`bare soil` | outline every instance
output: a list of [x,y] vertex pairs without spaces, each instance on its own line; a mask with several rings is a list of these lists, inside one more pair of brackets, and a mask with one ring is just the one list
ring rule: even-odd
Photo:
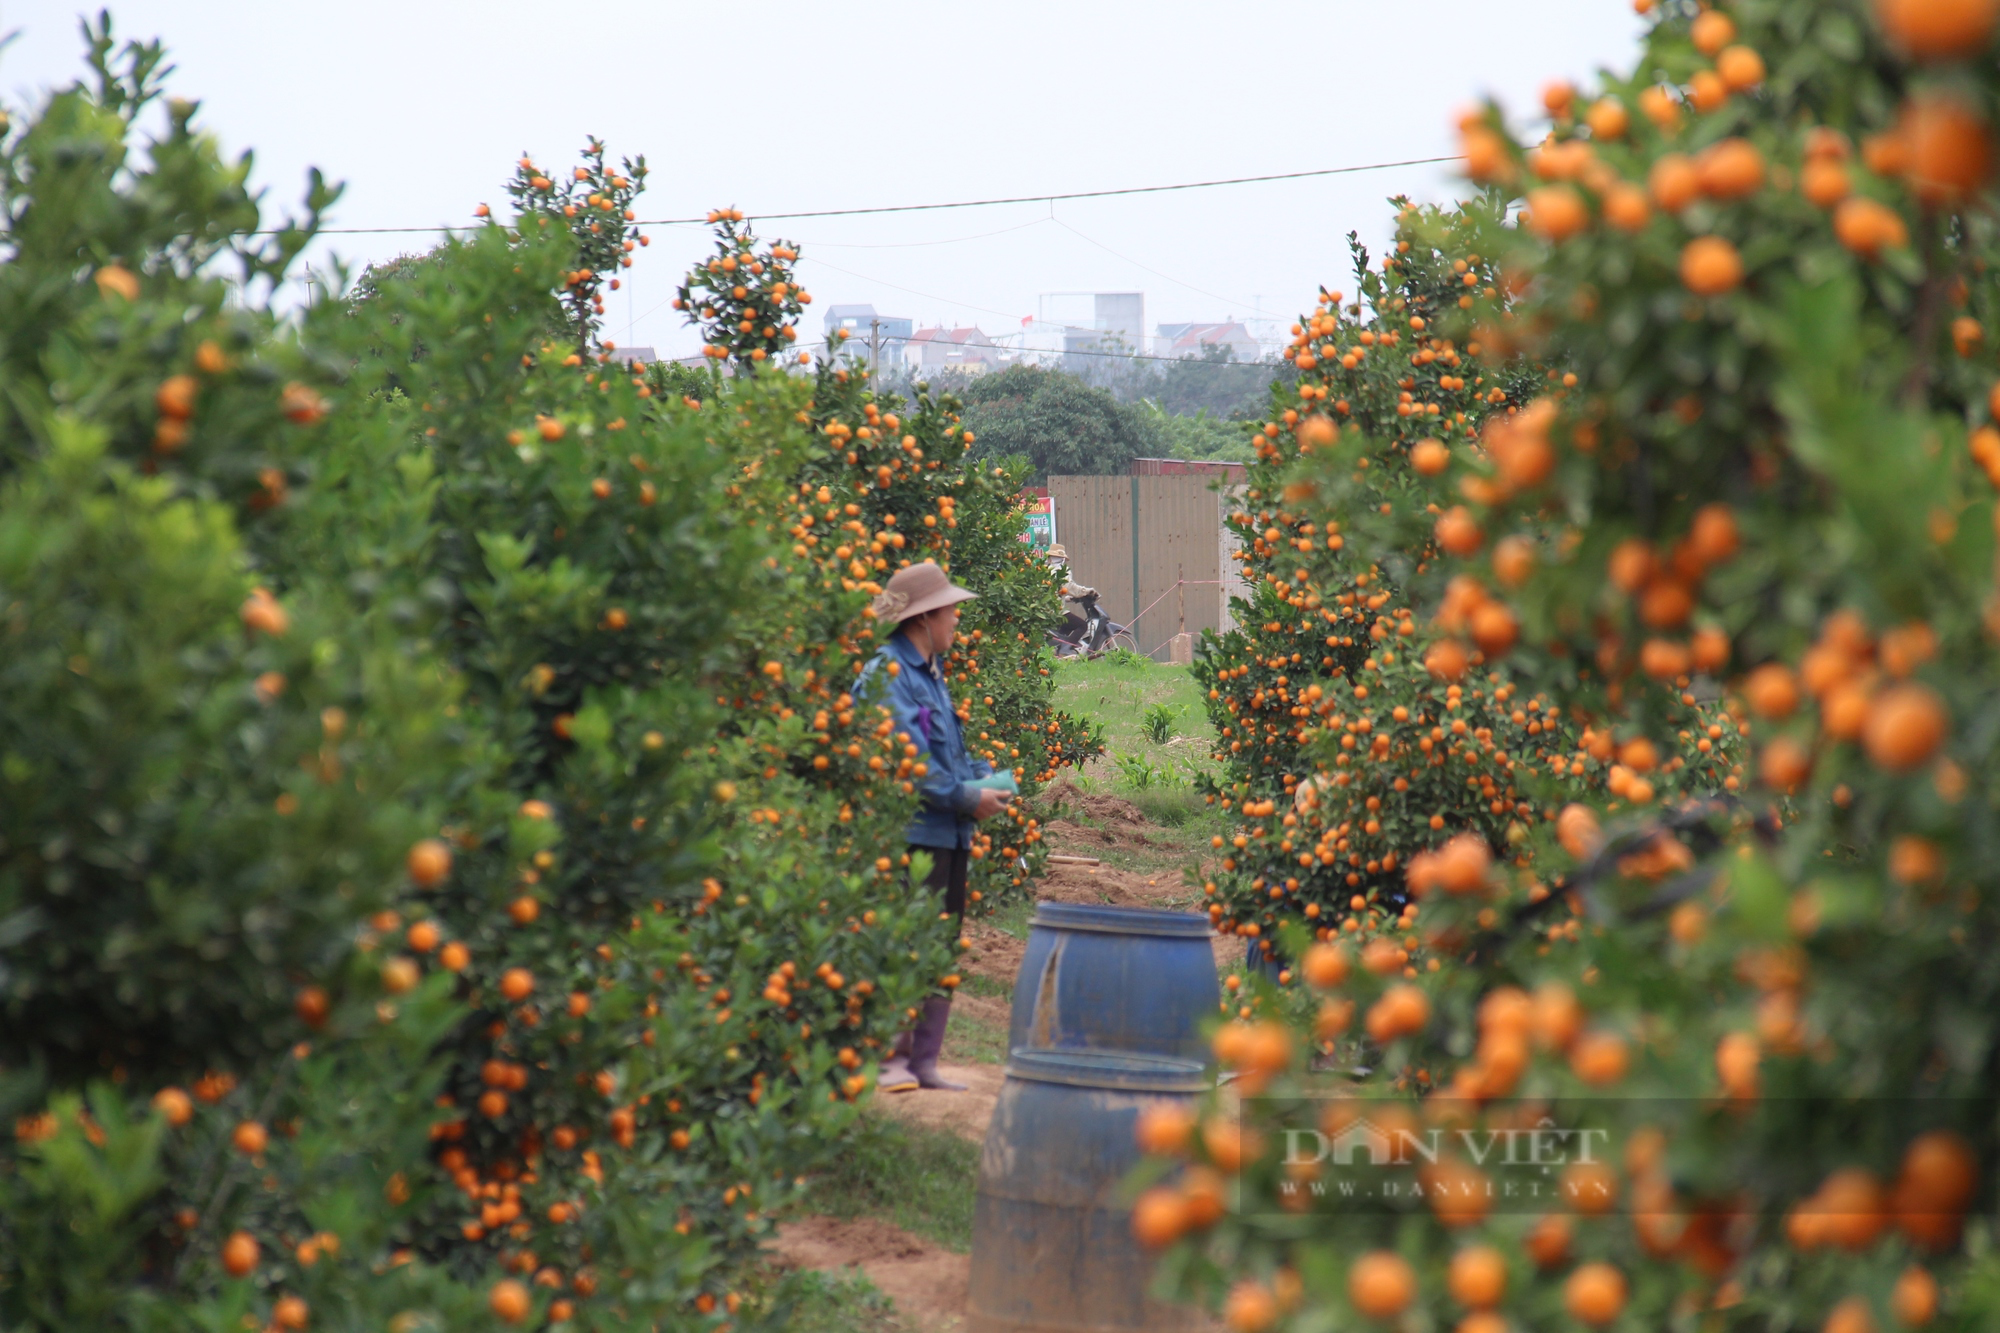
[[1152,836],[1161,832],[1133,802],[1104,792],[1086,792],[1064,772],[1037,797],[1041,804],[1047,809],[1079,813],[1085,823],[1059,817],[1047,824],[1052,848],[1058,839],[1055,830],[1059,829],[1107,844],[1125,841],[1140,846],[1152,846]]
[[[1050,866],[1039,888],[1038,899],[1046,901],[1184,910],[1193,910],[1195,897],[1177,875],[1129,870],[1108,864],[1092,867],[1064,864]],[[1218,966],[1236,966],[1244,960],[1247,942],[1237,936],[1216,936],[1212,938]]]
[[[811,1216],[782,1224],[767,1249],[783,1267],[825,1270],[857,1268],[880,1290],[892,1299],[900,1316],[911,1329],[927,1333],[951,1333],[963,1327],[969,1275],[969,1256],[949,1251],[879,1219],[860,1217],[848,1219]],[[909,1098],[945,1094],[907,1094]]]
[[1038,898],[1043,901],[1136,907],[1177,908],[1185,906],[1190,892],[1177,876],[1126,869],[1106,863],[1098,866],[1051,864],[1038,889]]
[[966,1092],[949,1092],[930,1090],[876,1095],[870,1109],[902,1123],[932,1129],[947,1130],[975,1143],[983,1143],[1003,1080],[1003,1067],[989,1064],[951,1064],[940,1062],[939,1071],[945,1079],[966,1085]]
[[[973,946],[960,959],[965,972],[1011,987],[1017,975],[1025,949],[1025,942],[987,921],[968,920],[965,933]],[[973,997],[962,995],[955,999],[954,1007]]]
[[[954,1023],[967,1019],[985,1026],[1004,1029],[1011,1022],[1011,999],[998,996],[961,992],[954,999],[952,1014]],[[1011,975],[1006,979],[1011,982]]]

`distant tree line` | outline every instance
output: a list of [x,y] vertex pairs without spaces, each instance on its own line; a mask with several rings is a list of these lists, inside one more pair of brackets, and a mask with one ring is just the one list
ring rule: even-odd
[[1230,421],[1245,421],[1262,413],[1274,378],[1290,378],[1293,372],[1289,362],[1235,360],[1233,349],[1224,343],[1205,346],[1201,356],[1166,360],[1138,357],[1105,356],[1077,357],[1072,367],[1086,384],[1107,389],[1123,403],[1152,402],[1169,414],[1181,417],[1207,417]]
[[966,402],[965,425],[976,433],[978,454],[995,459],[1010,457],[1025,460],[1033,476],[1124,473],[1135,456],[1248,462],[1254,458],[1247,424],[1258,417],[1274,374],[1289,373],[1289,366],[1233,361],[1229,347],[1214,347],[1202,357],[1165,361],[1128,357],[1090,358],[1079,372],[1021,364],[988,375],[948,371],[898,370],[889,382],[927,377],[934,389],[946,385]]

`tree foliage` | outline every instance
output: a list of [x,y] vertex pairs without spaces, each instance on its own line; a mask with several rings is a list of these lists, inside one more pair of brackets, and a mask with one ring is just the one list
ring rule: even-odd
[[[834,366],[793,378],[736,344],[735,378],[639,375],[595,341],[596,298],[632,254],[625,212],[641,168],[610,172],[593,140],[568,192],[524,162],[518,208],[287,322],[267,302],[305,235],[258,242],[259,209],[183,103],[142,143],[163,62],[158,46],[115,44],[93,28],[97,81],[59,93],[0,137],[10,262],[1,268],[0,665],[0,1118],[0,1324],[10,1328],[459,1328],[533,1320],[600,1329],[747,1327],[774,1313],[743,1288],[776,1209],[841,1140],[881,1055],[925,993],[956,984],[955,941],[902,846],[923,757],[853,681],[882,636],[868,605],[890,570],[928,556],[957,560],[984,596],[951,663],[971,735],[1030,789],[1088,746],[1080,727],[1053,712],[1041,628],[1055,612],[1048,572],[1026,552],[1012,477],[975,464],[953,400],[884,401]],[[987,900],[1021,889],[1040,865],[1039,832],[1020,803],[985,828],[976,883]],[[750,258],[752,239],[722,227],[721,251]]]
[[1203,347],[1198,355],[1174,358],[1107,356],[1080,358],[1076,371],[1084,383],[1109,390],[1123,403],[1151,402],[1172,416],[1193,418],[1205,416],[1224,421],[1247,421],[1260,413],[1268,397],[1273,378],[1289,379],[1289,367],[1275,360],[1238,361],[1233,345],[1218,343]]
[[1092,388],[1064,371],[1016,365],[998,373],[973,378],[965,385],[966,424],[975,434],[981,457],[1019,456],[1029,459],[1035,478],[1051,475],[1115,475],[1123,472],[1133,457],[1150,455],[1157,445],[1144,413],[1117,400],[1108,390]]
[[1244,423],[1217,419],[1203,411],[1190,416],[1173,415],[1152,400],[1143,400],[1138,406],[1162,456],[1187,460],[1204,460],[1249,463],[1255,458]]
[[[1238,1328],[1372,1328],[1386,1318],[1470,1327],[1985,1328],[1997,1317],[1989,1218],[1995,1154],[1991,857],[1994,481],[2000,438],[1993,425],[1990,12],[1941,6],[1741,0],[1724,8],[1659,5],[1633,72],[1546,93],[1547,135],[1524,147],[1491,106],[1462,124],[1467,170],[1502,202],[1467,238],[1500,281],[1473,280],[1415,354],[1482,350],[1471,376],[1532,366],[1510,408],[1394,473],[1412,501],[1379,503],[1387,432],[1276,427],[1279,495],[1295,523],[1340,522],[1341,551],[1305,553],[1288,600],[1357,559],[1388,575],[1433,679],[1492,668],[1578,733],[1567,804],[1500,857],[1472,820],[1451,817],[1407,868],[1401,930],[1437,958],[1412,976],[1401,947],[1352,950],[1279,925],[1299,974],[1254,994],[1216,1046],[1249,1089],[1188,1140],[1196,1165],[1156,1203],[1160,1236],[1184,1226],[1213,1169],[1239,1170],[1243,1205],[1176,1262],[1191,1287],[1213,1290]],[[1439,1160],[1392,1174],[1397,1200],[1360,1209],[1302,1188],[1333,1167],[1281,1160],[1284,1126],[1338,1129],[1364,1114],[1372,1124],[1440,1129]],[[1601,1136],[1611,1152],[1557,1163],[1555,1194],[1525,1197],[1508,1161],[1463,1148],[1531,1124]],[[1305,319],[1295,335],[1295,365],[1353,355],[1339,320]],[[1308,1042],[1345,1077],[1302,1067]],[[1419,375],[1409,406],[1437,400]]]

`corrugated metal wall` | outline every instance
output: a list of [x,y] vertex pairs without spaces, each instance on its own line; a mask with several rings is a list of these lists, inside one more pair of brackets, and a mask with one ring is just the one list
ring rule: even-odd
[[1198,639],[1202,631],[1218,627],[1217,545],[1213,537],[1221,521],[1216,488],[1220,479],[1198,475],[1135,476],[1139,503],[1139,608],[1149,608],[1133,629],[1142,650],[1165,659],[1167,641],[1180,629],[1180,600],[1175,593],[1176,580],[1194,581],[1180,590],[1185,599],[1186,629]]
[[1115,621],[1127,621],[1135,610],[1133,575],[1133,504],[1132,479],[1121,476],[1052,476],[1047,477],[1047,487],[1055,505],[1056,541],[1066,548],[1073,578],[1099,591],[1101,608]]
[[1130,625],[1142,651],[1165,660],[1167,642],[1181,627],[1181,604],[1174,594],[1177,579],[1193,583],[1184,588],[1186,629],[1198,638],[1202,630],[1221,627],[1223,610],[1217,580],[1221,577],[1220,510],[1216,478],[1197,475],[1049,476],[1048,489],[1055,502],[1057,540],[1066,548],[1073,577],[1099,590],[1101,606],[1114,620]]

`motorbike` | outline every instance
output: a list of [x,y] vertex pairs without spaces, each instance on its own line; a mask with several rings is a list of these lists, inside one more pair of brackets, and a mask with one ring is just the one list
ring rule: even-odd
[[1095,658],[1109,650],[1117,636],[1126,633],[1125,627],[1112,621],[1099,607],[1097,593],[1091,592],[1082,596],[1065,599],[1079,605],[1083,613],[1066,612],[1061,626],[1048,632],[1047,637],[1058,658]]

